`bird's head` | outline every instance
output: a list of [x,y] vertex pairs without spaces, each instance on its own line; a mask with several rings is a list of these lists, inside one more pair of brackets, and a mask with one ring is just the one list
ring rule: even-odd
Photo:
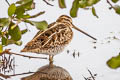
[[95,40],[98,40],[87,33],[78,28],[74,25],[72,23],[72,18],[66,15],[61,15],[56,21],[56,22],[60,22],[69,24],[69,27],[73,28],[88,36],[89,37],[90,37]]
[[70,25],[69,27],[73,28],[72,27],[72,18],[66,15],[62,15],[55,21],[57,22],[66,23]]

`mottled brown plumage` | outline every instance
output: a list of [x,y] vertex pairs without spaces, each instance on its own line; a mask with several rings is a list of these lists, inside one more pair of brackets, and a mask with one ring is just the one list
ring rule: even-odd
[[70,27],[65,27],[67,26],[61,23],[56,23],[55,25],[55,22],[51,28],[47,28],[49,29],[42,32],[39,32],[39,34],[37,34],[37,36],[33,38],[33,40],[28,43],[27,44],[23,50],[21,51],[28,52],[32,52],[46,54],[50,55],[54,55],[58,53],[63,49],[64,49],[63,47],[65,46],[71,41],[73,33]]
[[53,56],[59,53],[64,50],[65,46],[66,46],[71,42],[73,35],[72,28],[74,28],[88,36],[94,39],[95,39],[95,38],[84,32],[76,27],[72,24],[72,20],[69,16],[63,15],[59,17],[56,21],[57,22],[54,22],[49,25],[48,24],[48,29],[47,29],[43,31],[39,31],[35,37],[29,42],[27,44],[23,50],[21,51],[24,52],[30,52],[43,54],[50,55],[50,61],[52,61]]

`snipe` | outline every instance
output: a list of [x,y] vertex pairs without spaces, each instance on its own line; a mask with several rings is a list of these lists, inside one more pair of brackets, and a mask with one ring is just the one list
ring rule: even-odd
[[20,51],[23,52],[31,52],[40,54],[44,54],[49,55],[49,60],[51,64],[53,61],[53,56],[63,51],[66,46],[71,42],[73,35],[72,28],[73,28],[81,32],[95,40],[97,39],[95,38],[83,31],[76,27],[72,24],[72,20],[69,16],[63,15],[59,17],[56,21],[57,22],[54,22],[50,24],[49,24],[47,29],[43,31],[39,31],[33,39],[29,42],[27,44],[23,50]]

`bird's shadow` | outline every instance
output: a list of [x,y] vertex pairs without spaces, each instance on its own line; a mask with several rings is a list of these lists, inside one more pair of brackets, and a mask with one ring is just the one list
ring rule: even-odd
[[50,67],[50,65],[45,65],[41,67],[35,72],[35,73],[29,76],[21,78],[21,80],[73,80],[71,76],[67,70],[59,66],[53,65],[53,67]]

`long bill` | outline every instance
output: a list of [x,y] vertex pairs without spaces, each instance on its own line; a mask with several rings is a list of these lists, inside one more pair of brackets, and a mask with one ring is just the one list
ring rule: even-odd
[[73,28],[79,31],[89,37],[95,40],[97,40],[97,39],[85,32],[81,30],[75,26],[73,24]]

